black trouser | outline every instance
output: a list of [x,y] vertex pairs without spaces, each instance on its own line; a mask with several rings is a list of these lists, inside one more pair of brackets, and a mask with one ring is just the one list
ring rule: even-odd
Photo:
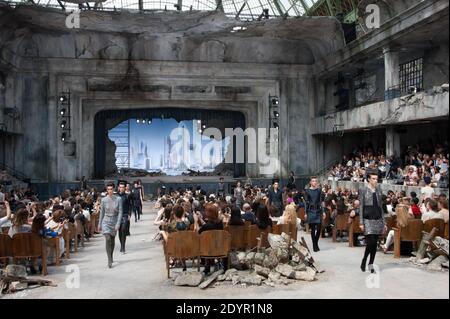
[[318,249],[318,242],[320,237],[321,231],[321,224],[319,223],[315,223],[311,224],[310,222],[309,226],[311,231],[311,238],[313,245],[313,249]]
[[105,235],[104,233],[106,245],[106,249],[108,260],[108,265],[112,265],[113,261],[113,255],[115,244],[115,237],[108,233],[106,233]]
[[126,236],[127,238],[128,233],[129,221],[127,220],[123,222],[122,222],[120,226],[119,233],[119,238],[121,247],[120,252],[125,252]]
[[368,234],[370,235],[365,235],[366,246],[363,261],[365,265],[367,258],[370,254],[369,262],[369,265],[372,265],[374,263],[375,257],[377,251],[377,247],[379,236],[380,235],[374,234]]
[[133,208],[135,219],[135,221],[140,220],[140,219],[142,212],[142,207],[139,203],[138,205],[134,205]]

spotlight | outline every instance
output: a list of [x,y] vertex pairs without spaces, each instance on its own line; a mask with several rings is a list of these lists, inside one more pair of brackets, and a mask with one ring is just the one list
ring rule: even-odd
[[198,132],[201,133],[202,133],[202,129],[199,129]]
[[66,133],[62,133],[61,137],[61,141],[65,142],[63,141],[65,141],[67,136]]
[[60,110],[60,115],[64,115],[66,111],[66,109],[64,108]]
[[279,112],[278,111],[274,111],[273,113],[274,117],[278,118],[279,116]]
[[142,123],[145,124],[146,122],[145,118],[144,120],[143,118]]
[[206,125],[204,123],[202,126],[203,129],[206,129]]
[[65,96],[60,96],[59,99],[60,102],[64,102],[67,101],[67,97]]
[[275,129],[279,129],[279,126],[277,122],[275,122],[274,121],[273,126]]
[[201,122],[201,120],[197,120],[197,123],[200,124]]
[[148,119],[147,123],[150,125],[152,122],[152,120],[150,119]]
[[136,119],[136,123],[140,123],[140,119]]
[[271,105],[273,106],[277,106],[279,105],[279,101],[278,97],[272,97],[271,101]]
[[60,128],[65,128],[67,123],[64,119],[63,121],[62,121],[60,126],[62,127]]

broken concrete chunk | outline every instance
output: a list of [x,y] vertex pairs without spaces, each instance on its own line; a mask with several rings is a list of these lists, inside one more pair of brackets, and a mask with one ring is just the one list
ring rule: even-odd
[[286,277],[290,278],[294,278],[294,271],[293,267],[287,264],[278,264],[276,268],[275,267],[275,271]]
[[176,276],[175,283],[173,283],[177,286],[185,286],[196,287],[203,281],[204,277],[203,273],[201,272],[184,272],[177,277]]

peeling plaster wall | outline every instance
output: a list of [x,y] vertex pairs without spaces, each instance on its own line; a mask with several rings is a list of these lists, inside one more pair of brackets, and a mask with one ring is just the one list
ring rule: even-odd
[[[5,160],[33,179],[54,182],[73,181],[84,175],[90,178],[93,174],[93,130],[95,114],[102,110],[111,109],[161,107],[181,107],[243,111],[246,118],[246,127],[269,127],[269,94],[280,97],[280,152],[281,166],[276,175],[287,176],[289,169],[294,169],[301,174],[307,174],[311,169],[307,147],[311,147],[310,127],[312,87],[310,66],[318,59],[344,46],[342,30],[336,19],[330,17],[312,18],[273,19],[253,22],[242,22],[226,18],[221,12],[168,12],[143,14],[82,11],[80,29],[66,29],[65,24],[66,15],[60,10],[30,5],[19,5],[14,9],[0,4],[0,67],[14,83],[5,93],[9,103],[19,109],[21,117],[12,121],[10,126],[20,133],[11,147],[17,155]],[[72,92],[71,145],[60,142],[57,98],[62,91]],[[250,177],[260,176],[260,167],[256,164],[248,164],[247,171]],[[229,32],[236,26],[245,26],[245,31]]]

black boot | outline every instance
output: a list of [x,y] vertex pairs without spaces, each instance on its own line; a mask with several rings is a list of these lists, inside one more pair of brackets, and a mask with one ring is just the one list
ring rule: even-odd
[[367,262],[366,258],[363,258],[361,264],[360,268],[361,267],[362,272],[365,272],[366,270],[366,262]]

